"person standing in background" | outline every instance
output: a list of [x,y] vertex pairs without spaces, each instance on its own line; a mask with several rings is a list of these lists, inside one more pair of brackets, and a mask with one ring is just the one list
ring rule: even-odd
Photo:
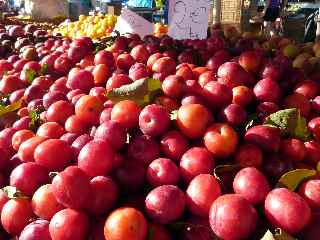
[[74,20],[78,19],[79,15],[88,15],[90,10],[92,6],[91,4],[91,0],[68,0],[69,4],[69,19],[70,17],[73,21]]
[[169,10],[169,0],[165,0],[164,9],[164,24],[168,24],[168,16],[169,12],[168,14]]
[[266,35],[272,36],[276,34],[276,30],[275,23],[277,19],[281,17],[283,9],[284,9],[287,4],[287,0],[282,0],[284,1],[278,0],[266,0],[266,6],[264,10],[264,18],[263,16],[264,22],[264,27]]

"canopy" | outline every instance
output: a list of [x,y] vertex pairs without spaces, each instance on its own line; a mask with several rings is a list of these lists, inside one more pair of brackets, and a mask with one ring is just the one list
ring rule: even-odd
[[152,8],[153,6],[153,0],[130,0],[127,2],[127,6],[130,7],[139,8],[137,7],[146,8]]

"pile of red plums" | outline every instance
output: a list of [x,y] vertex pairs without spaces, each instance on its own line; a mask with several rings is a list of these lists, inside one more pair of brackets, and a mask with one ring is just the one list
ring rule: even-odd
[[[320,155],[320,72],[319,63],[320,43],[298,44],[282,36],[266,40],[248,33],[239,34],[232,26],[224,29],[214,28],[211,36],[203,40],[176,40],[166,36],[161,37],[147,36],[142,39],[135,33],[117,37],[111,46],[103,50],[96,51],[91,38],[83,37],[75,40],[50,38],[41,44],[30,46],[28,54],[12,55],[0,60],[0,183],[1,239],[34,240],[211,240],[215,239],[234,240],[259,240],[269,234],[288,239],[316,240],[320,238]],[[270,125],[270,117],[285,109],[292,109],[299,113],[296,118],[290,118],[289,125],[295,123],[296,129],[286,129],[286,117],[279,117],[280,126]],[[146,94],[158,84],[162,87],[156,94]],[[288,184],[278,182],[286,175],[290,175]],[[10,32],[21,30],[10,28]]]
[[32,60],[37,59],[38,52],[41,58],[42,56],[49,54],[49,51],[45,52],[44,53],[40,47],[44,44],[39,42],[36,49],[36,45],[40,37],[41,38],[49,36],[48,35],[47,31],[43,30],[38,26],[34,24],[28,24],[24,26],[18,25],[6,25],[0,24],[0,58],[8,58],[16,52],[17,53],[21,52],[22,57],[27,60]]

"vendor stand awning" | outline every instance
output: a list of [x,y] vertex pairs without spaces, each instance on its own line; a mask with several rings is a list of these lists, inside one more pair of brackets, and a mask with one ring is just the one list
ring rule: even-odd
[[126,5],[129,7],[134,8],[152,8],[153,6],[153,0],[131,0],[127,1]]

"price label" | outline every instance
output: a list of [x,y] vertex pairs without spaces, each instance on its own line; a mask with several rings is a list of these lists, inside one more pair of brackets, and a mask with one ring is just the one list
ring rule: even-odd
[[207,32],[209,15],[211,7],[212,0],[169,0],[169,25],[168,34],[172,37],[176,39],[205,39],[207,36]]

